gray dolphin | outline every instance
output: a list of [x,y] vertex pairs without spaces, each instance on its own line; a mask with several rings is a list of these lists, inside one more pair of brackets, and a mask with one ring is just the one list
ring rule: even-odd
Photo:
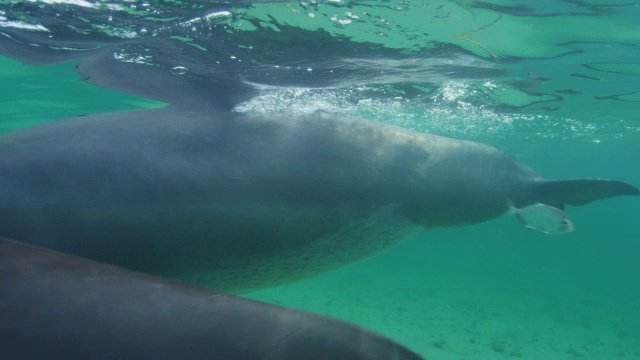
[[0,235],[129,268],[223,291],[244,291],[303,278],[380,252],[424,229],[465,225],[485,221],[509,212],[511,206],[521,207],[538,203],[561,208],[566,204],[578,205],[613,196],[640,194],[638,188],[615,180],[545,180],[511,156],[488,145],[424,134],[371,122],[339,118],[321,113],[305,118],[274,117],[264,118],[206,108],[198,111],[172,105],[166,109],[81,117],[18,132],[0,138]]
[[[0,137],[0,235],[136,270],[222,291],[245,291],[304,278],[379,253],[424,229],[472,224],[494,218],[517,208],[538,204],[561,208],[619,195],[639,195],[639,189],[615,180],[545,180],[509,155],[487,145],[414,132],[377,123],[337,117],[324,113],[295,118],[286,114],[263,116],[236,113],[229,110],[258,92],[242,80],[260,73],[252,62],[212,63],[211,54],[172,38],[133,40],[74,37],[63,31],[57,36],[8,30],[0,35],[0,53],[39,65],[73,60],[86,82],[172,104],[163,109],[74,118]],[[221,27],[205,38],[209,50],[225,54],[237,48]],[[295,79],[302,86],[328,86],[344,75],[315,71]],[[272,42],[282,48],[277,62],[297,64],[311,56],[312,51],[290,51],[290,42]],[[326,48],[342,50],[320,54],[330,63],[349,54],[349,47],[361,52],[356,44],[341,45],[339,41]],[[440,66],[441,74],[479,73],[477,68],[465,70]],[[352,73],[366,83],[368,72],[354,69]],[[260,46],[261,56],[272,57],[272,47]],[[171,70],[178,64],[190,71],[176,75]],[[75,52],[62,50],[76,46]]]
[[0,359],[206,359],[227,360],[308,359],[376,359],[419,360],[420,356],[385,338],[362,328],[329,318],[190,287],[104,264],[0,238]]

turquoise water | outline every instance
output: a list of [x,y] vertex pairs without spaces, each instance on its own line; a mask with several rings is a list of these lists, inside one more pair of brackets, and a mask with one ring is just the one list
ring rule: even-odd
[[[302,30],[370,48],[358,60],[356,68],[367,70],[367,77],[344,77],[328,86],[296,86],[262,79],[272,90],[239,106],[237,111],[306,113],[322,109],[421,131],[488,143],[510,153],[548,178],[611,177],[640,186],[640,6],[635,3],[615,3],[611,1],[540,1],[533,4],[505,1],[360,2],[271,3],[228,9],[233,16],[223,16],[219,22],[243,40],[233,44],[243,50],[253,36],[299,36]],[[638,222],[640,203],[637,198],[617,198],[566,210],[577,230],[564,236],[550,236],[527,230],[510,215],[475,226],[426,232],[377,257],[305,281],[246,294],[250,298],[337,317],[371,328],[403,343],[429,359],[640,359],[640,226]],[[71,64],[33,67],[0,57],[0,129],[5,132],[77,115],[155,107],[161,104],[84,84]],[[429,70],[442,64],[430,62],[432,49],[456,50],[445,61],[481,69],[503,70],[507,73],[487,76],[453,76]],[[10,28],[9,20],[37,23],[43,19],[7,15],[16,8],[1,2],[0,26]],[[316,73],[328,63],[311,61],[300,69],[279,67],[275,74]],[[376,54],[387,51],[404,55],[381,59]],[[166,9],[153,16],[167,16]],[[138,11],[122,11],[138,16]]]

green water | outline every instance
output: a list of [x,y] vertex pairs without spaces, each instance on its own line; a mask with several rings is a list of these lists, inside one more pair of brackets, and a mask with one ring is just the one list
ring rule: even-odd
[[[337,317],[371,328],[403,343],[431,360],[470,359],[640,359],[640,201],[636,198],[617,198],[566,210],[576,226],[576,232],[561,236],[549,236],[524,229],[513,216],[469,227],[426,232],[383,255],[302,282],[247,294],[250,298]],[[287,4],[259,4],[246,12],[270,26],[282,25],[325,30],[335,36],[347,36],[353,41],[378,43],[391,48],[417,49],[432,41],[445,41],[462,47],[480,57],[492,58],[484,48],[453,36],[469,38],[486,48],[517,76],[528,77],[532,72],[554,80],[539,84],[539,95],[526,94],[501,82],[501,94],[493,98],[514,106],[512,112],[487,112],[480,108],[454,107],[452,111],[440,112],[415,104],[356,107],[355,114],[409,128],[488,143],[507,151],[549,178],[604,177],[640,184],[640,62],[637,58],[640,34],[637,10],[607,13],[616,7],[604,1],[589,1],[598,17],[570,1],[554,3],[558,11],[570,9],[573,15],[518,16],[473,6],[476,2],[445,2],[430,20],[429,37],[420,36],[425,26],[419,12],[377,8],[367,10],[372,18],[386,19],[391,25],[380,24],[375,32],[358,21],[336,24],[337,19],[348,20],[364,9],[349,7],[350,17],[342,7],[320,7],[314,14],[315,22],[301,21],[309,18],[309,11]],[[72,116],[103,112],[156,107],[160,104],[83,84],[70,65],[31,67],[0,57],[0,131],[6,132]],[[565,92],[561,106],[539,102],[559,90],[574,90],[580,93]],[[574,49],[577,57],[558,57]],[[506,61],[518,57],[530,59],[520,62]],[[268,15],[279,14],[277,22]]]
[[8,132],[39,125],[55,120],[98,113],[136,109],[143,109],[163,106],[155,102],[136,98],[95,87],[82,82],[79,76],[75,73],[73,64],[63,64],[46,67],[25,66],[8,58],[0,57],[0,78],[2,82],[0,86],[0,133]]

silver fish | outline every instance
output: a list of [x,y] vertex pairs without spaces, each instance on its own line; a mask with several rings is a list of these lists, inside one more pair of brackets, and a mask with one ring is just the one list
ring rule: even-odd
[[574,226],[572,222],[564,211],[555,207],[539,203],[538,203],[521,208],[512,208],[512,210],[523,224],[526,227],[548,234],[561,234],[571,232],[574,230]]

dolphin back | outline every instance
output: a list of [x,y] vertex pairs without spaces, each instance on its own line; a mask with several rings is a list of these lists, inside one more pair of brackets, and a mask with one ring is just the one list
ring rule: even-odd
[[215,359],[219,360],[304,359],[393,359],[419,360],[419,356],[390,340],[367,330],[341,321],[174,283],[116,267],[0,238],[0,359],[67,359],[74,358],[97,359]]
[[604,179],[571,179],[567,180],[542,180],[534,182],[532,194],[535,201],[560,208],[564,208],[564,205],[580,206],[598,200],[619,196],[627,195],[636,196],[640,195],[640,190],[632,185],[621,181]]

